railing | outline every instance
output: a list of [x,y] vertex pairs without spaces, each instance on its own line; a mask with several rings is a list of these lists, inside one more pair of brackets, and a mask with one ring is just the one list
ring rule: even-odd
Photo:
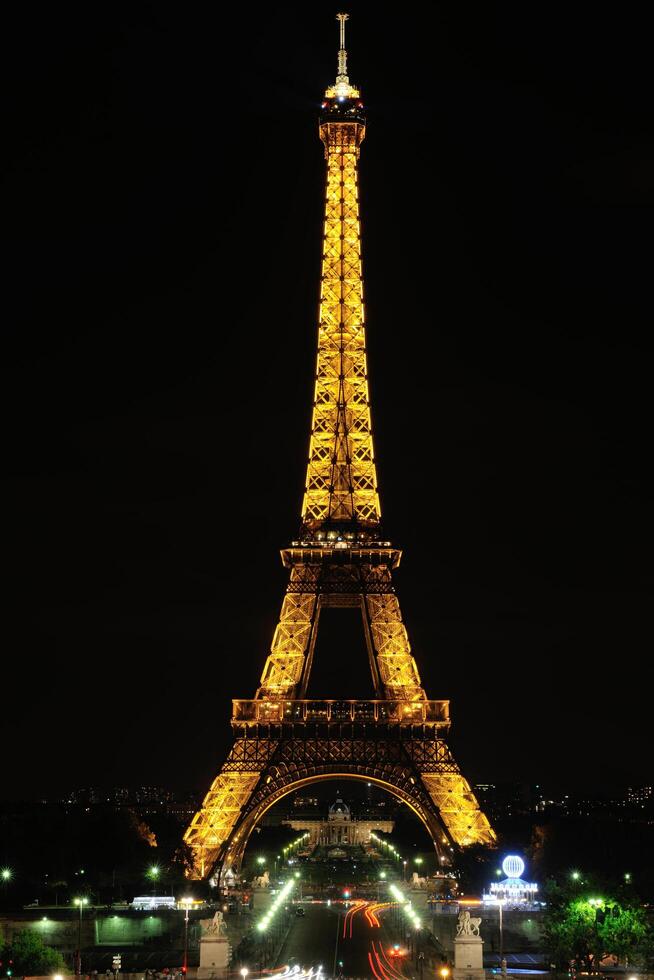
[[286,700],[275,701],[263,700],[234,700],[232,722],[238,724],[300,724],[326,722],[363,722],[408,725],[435,725],[440,727],[449,725],[449,701],[355,700]]

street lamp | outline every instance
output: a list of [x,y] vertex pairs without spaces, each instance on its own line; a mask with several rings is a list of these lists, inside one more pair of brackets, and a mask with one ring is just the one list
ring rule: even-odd
[[505,972],[503,950],[503,906],[505,899],[498,899],[497,902],[499,909],[499,949],[500,965],[504,974]]
[[84,905],[88,904],[88,898],[84,897],[79,897],[74,900],[74,904],[79,907],[78,941],[77,953],[76,954],[76,974],[81,976],[81,940],[82,918],[83,909]]
[[423,858],[419,856],[418,856],[414,858],[414,862],[418,865],[421,865],[423,862]]
[[187,973],[188,945],[189,908],[193,902],[193,897],[183,897],[181,902],[185,909],[185,919],[184,942],[184,951],[182,972],[185,977]]
[[6,883],[12,878],[13,874],[11,869],[7,867],[3,868],[1,873],[2,881]]
[[248,976],[249,970],[245,967],[243,967],[240,971],[240,975],[244,978]]
[[406,873],[407,861],[405,860],[403,860],[403,879],[406,883]]
[[147,873],[152,880],[153,884],[152,894],[154,899],[156,893],[156,881],[160,873],[160,868],[156,865],[152,865]]

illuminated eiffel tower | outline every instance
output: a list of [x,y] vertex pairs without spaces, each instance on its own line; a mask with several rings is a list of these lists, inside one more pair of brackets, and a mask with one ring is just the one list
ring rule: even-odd
[[[378,785],[406,803],[425,824],[441,861],[450,864],[455,848],[495,842],[495,834],[444,740],[450,727],[449,702],[426,699],[391,579],[402,554],[382,534],[372,433],[366,359],[357,176],[358,157],[366,126],[359,90],[349,83],[344,34],[348,14],[338,14],[340,41],[336,82],[325,91],[319,127],[327,164],[326,195],[315,395],[301,528],[297,539],[280,553],[291,578],[255,699],[233,701],[234,745],[184,836],[194,855],[194,876],[222,875],[239,868],[250,833],[267,810],[288,793],[324,778],[358,778]],[[373,700],[310,700],[306,697],[321,610],[326,607],[358,607],[361,611],[374,691]]]

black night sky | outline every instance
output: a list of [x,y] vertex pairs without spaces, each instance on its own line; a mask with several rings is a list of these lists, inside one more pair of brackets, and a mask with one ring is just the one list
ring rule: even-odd
[[[287,580],[277,553],[297,529],[312,398],[324,169],[316,118],[323,90],[336,74],[336,6],[318,3],[264,9],[163,3],[24,6],[3,13],[3,476],[4,652],[2,674],[3,796],[36,798],[91,784],[151,784],[205,790],[230,743],[230,698],[254,696]],[[651,689],[644,672],[652,650],[652,271],[654,132],[651,77],[634,77],[639,63],[651,67],[644,24],[593,20],[542,4],[495,11],[455,4],[404,5],[397,21],[378,4],[352,3],[348,39],[350,78],[361,86],[369,117],[361,170],[369,361],[385,532],[405,551],[396,584],[427,694],[453,700],[453,747],[465,773],[474,781],[519,780],[606,790],[649,780]],[[363,639],[346,616],[322,623],[314,695],[368,695]]]

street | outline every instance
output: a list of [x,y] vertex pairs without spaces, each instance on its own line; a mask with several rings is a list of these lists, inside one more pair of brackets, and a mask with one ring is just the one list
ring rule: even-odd
[[299,966],[306,972],[313,968],[314,976],[320,966],[323,977],[374,978],[378,980],[398,980],[413,976],[410,963],[406,963],[406,972],[401,969],[407,957],[391,955],[394,939],[390,932],[391,918],[388,914],[388,904],[362,901],[346,904],[307,904],[304,917],[295,917],[276,966]]

